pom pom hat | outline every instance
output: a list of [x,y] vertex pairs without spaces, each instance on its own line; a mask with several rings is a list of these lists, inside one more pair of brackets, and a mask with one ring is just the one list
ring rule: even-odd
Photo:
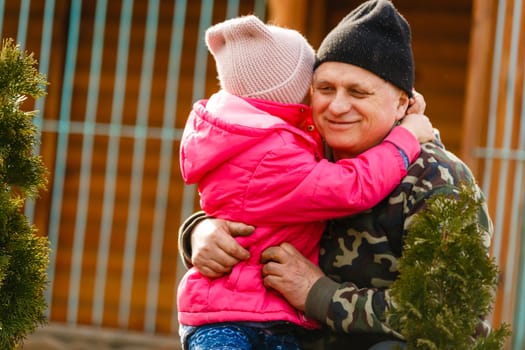
[[322,42],[317,52],[316,68],[324,62],[334,61],[351,64],[365,69],[390,82],[412,96],[412,90],[414,83],[414,62],[411,44],[411,33],[409,24],[405,19],[395,8],[390,0],[371,0],[363,3],[341,20],[337,26],[328,34]]
[[209,50],[215,59],[221,88],[230,93],[238,96],[263,99],[284,103],[301,103],[309,91],[315,59],[314,51],[305,38],[297,31],[276,26],[265,24],[255,16],[251,15],[227,20],[211,27],[206,31],[205,40]]

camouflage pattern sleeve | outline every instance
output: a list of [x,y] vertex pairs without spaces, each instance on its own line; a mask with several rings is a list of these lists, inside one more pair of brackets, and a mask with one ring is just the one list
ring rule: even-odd
[[[423,144],[421,155],[410,167],[407,175],[393,192],[379,204],[370,210],[353,216],[330,221],[322,240],[319,264],[327,276],[317,282],[311,290],[306,303],[306,314],[325,324],[329,329],[328,335],[333,338],[349,336],[356,333],[369,336],[402,338],[400,334],[390,327],[385,319],[385,312],[394,304],[389,295],[389,287],[398,276],[398,260],[401,255],[403,244],[403,237],[414,215],[425,207],[426,200],[434,194],[439,193],[455,194],[463,182],[475,186],[478,194],[483,196],[467,166],[453,154],[447,151],[438,143]],[[487,249],[492,230],[492,224],[485,206],[479,216],[479,223],[487,231]]]
[[180,257],[186,268],[192,268],[191,259],[191,235],[193,230],[197,224],[208,217],[202,210],[193,214],[185,220],[179,228],[178,235],[178,245]]
[[[340,284],[327,277],[319,279],[312,288],[308,296],[307,307],[305,311],[307,316],[317,319],[325,319],[327,326],[337,333],[360,332],[373,332],[390,334],[401,339],[401,336],[387,325],[381,318],[389,304],[388,295],[387,290],[375,288],[359,288],[354,284],[349,282]],[[323,304],[318,302],[322,300],[326,301]],[[329,295],[329,299],[325,297]]]

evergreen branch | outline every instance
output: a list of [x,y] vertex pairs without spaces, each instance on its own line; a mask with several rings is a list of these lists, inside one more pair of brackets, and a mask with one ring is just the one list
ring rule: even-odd
[[0,349],[14,349],[21,344],[26,335],[45,322],[46,303],[44,293],[47,283],[47,270],[49,255],[48,239],[35,235],[36,228],[30,224],[22,210],[25,200],[36,196],[40,190],[45,189],[47,171],[40,157],[34,154],[37,131],[33,123],[36,111],[25,112],[21,108],[27,97],[36,98],[44,96],[47,83],[44,76],[38,72],[32,55],[21,52],[19,46],[14,44],[11,38],[3,41],[0,56]]
[[45,95],[46,80],[44,75],[38,72],[36,68],[36,62],[32,54],[21,53],[19,45],[15,45],[12,39],[5,39],[2,43],[2,50],[0,54],[0,182],[9,191],[21,193],[24,197],[33,198],[37,196],[39,191],[45,189],[47,184],[47,171],[40,157],[33,154],[34,147],[37,142],[37,130],[32,121],[37,111],[26,112],[21,109],[22,104],[28,97],[37,98]]
[[427,201],[425,209],[415,215],[405,238],[403,254],[399,261],[399,278],[391,285],[391,294],[395,302],[387,316],[390,323],[405,337],[409,349],[501,349],[509,334],[508,325],[504,324],[485,338],[481,337],[476,339],[473,337],[482,317],[491,311],[499,271],[493,259],[489,257],[484,243],[485,233],[478,222],[478,215],[482,209],[482,200],[476,192],[472,184],[462,184],[457,192],[452,194],[437,194]]

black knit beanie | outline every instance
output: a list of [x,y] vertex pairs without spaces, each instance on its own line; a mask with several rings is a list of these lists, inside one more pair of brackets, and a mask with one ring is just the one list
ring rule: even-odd
[[404,91],[411,97],[414,83],[414,63],[411,45],[411,33],[409,24],[405,19],[395,8],[390,0],[371,0],[362,4],[346,16],[323,40],[318,50],[314,69],[324,62],[334,61],[356,65],[369,71],[390,82]]

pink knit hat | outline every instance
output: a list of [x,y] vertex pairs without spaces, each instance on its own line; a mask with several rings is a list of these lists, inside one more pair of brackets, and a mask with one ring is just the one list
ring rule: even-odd
[[255,16],[250,15],[227,20],[211,27],[206,32],[205,38],[207,46],[215,59],[221,88],[234,95],[245,97],[257,98],[284,103],[301,103],[308,92],[312,77],[315,54],[313,49],[302,35],[297,31],[276,26],[265,24]]

